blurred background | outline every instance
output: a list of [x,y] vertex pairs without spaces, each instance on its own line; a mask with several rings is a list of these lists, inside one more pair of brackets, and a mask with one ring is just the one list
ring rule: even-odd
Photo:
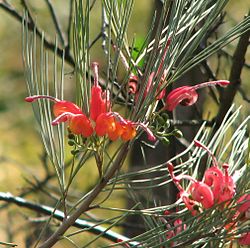
[[[23,101],[27,95],[22,58],[22,48],[21,25],[18,21],[0,7],[0,191],[5,192],[10,192],[14,195],[17,195],[31,187],[27,180],[34,182],[38,178],[40,179],[44,177],[45,173],[41,165],[44,154],[43,148],[34,118],[31,106]],[[0,208],[0,241],[13,242],[19,245],[17,247],[26,247],[25,243],[32,235],[29,231],[28,219],[36,214],[13,205],[10,205],[6,208]],[[144,38],[152,20],[152,17],[157,4],[157,0],[149,0],[145,1],[135,0],[135,6],[131,20],[129,31],[129,36],[133,37],[135,35],[138,40]],[[249,6],[248,1],[244,0],[235,1],[231,0],[226,9],[226,16],[223,24],[219,29],[218,36],[243,19],[248,10]],[[44,0],[38,0],[34,1],[27,1],[39,26],[45,30],[46,36],[53,40],[55,31]],[[66,29],[68,16],[69,0],[53,0],[53,5],[55,8],[63,28]],[[248,50],[246,61],[247,66],[245,66],[242,75],[242,89],[246,95],[250,98],[250,51]],[[80,191],[84,191],[88,186],[88,182],[94,181],[98,173],[90,169],[85,170],[81,181],[75,186]],[[230,57],[224,56],[221,60],[220,70],[219,75],[224,79],[228,79],[231,62]],[[65,67],[65,75],[66,95],[71,95],[73,82],[72,69],[69,65]],[[97,30],[92,30],[94,36],[100,28],[100,19],[101,11],[97,4],[96,10],[96,15],[92,18],[92,22],[97,24],[96,26]],[[237,105],[244,104],[243,111],[245,115],[249,114],[249,103],[243,100],[241,95],[237,94],[235,101]],[[92,61],[96,60],[101,62],[100,52],[100,43],[97,43],[92,56]],[[225,52],[232,56],[237,40],[223,49]],[[22,8],[21,3],[17,0],[8,1],[22,14]],[[217,68],[218,56],[214,56],[209,60],[212,68]],[[205,107],[212,113],[216,107],[207,101]],[[42,201],[42,195],[39,199],[31,194],[25,198],[35,201]],[[120,207],[124,205],[124,201],[120,195]],[[55,247],[68,247],[70,246],[61,244]]]

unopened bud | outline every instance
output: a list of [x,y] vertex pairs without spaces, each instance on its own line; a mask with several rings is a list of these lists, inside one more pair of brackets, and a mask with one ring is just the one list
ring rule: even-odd
[[168,139],[165,137],[164,136],[161,140],[164,145],[169,145],[170,143],[169,139]]
[[182,138],[183,136],[182,132],[180,130],[176,129],[173,130],[173,135],[178,138]]
[[73,140],[69,140],[68,143],[69,146],[74,146],[75,144],[75,142]]

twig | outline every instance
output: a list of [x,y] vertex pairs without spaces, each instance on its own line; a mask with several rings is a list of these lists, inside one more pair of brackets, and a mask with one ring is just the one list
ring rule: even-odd
[[214,123],[213,121],[203,120],[183,120],[171,119],[170,122],[172,125],[177,126],[200,126],[205,122],[206,122],[206,126],[211,127]]
[[[6,1],[0,1],[0,8],[4,9],[4,10],[12,16],[21,23],[22,23],[23,19],[22,15],[21,15],[17,12],[15,8]],[[24,20],[27,24],[29,30],[34,31],[34,29],[39,38],[42,38],[42,32],[39,30],[34,21],[31,17],[30,19],[31,16],[29,15],[28,19]],[[67,51],[66,49],[65,54],[65,61],[70,65],[73,67],[75,67],[75,62],[73,58],[69,52],[69,50]],[[50,41],[45,37],[44,38],[44,44],[46,48],[54,52],[55,50],[55,43],[54,43]],[[59,56],[62,57],[63,55],[63,49],[62,49],[58,47],[56,51]]]
[[66,43],[65,40],[65,35],[62,30],[58,19],[55,12],[54,8],[51,3],[50,0],[45,0],[50,11],[51,16],[53,20],[55,27],[61,43],[63,46],[64,48]]
[[245,55],[249,44],[250,30],[249,30],[241,36],[233,56],[232,65],[229,79],[230,83],[230,85],[225,89],[221,90],[220,105],[219,110],[216,119],[216,126],[220,126],[225,116],[232,104],[235,96],[238,90],[241,83],[240,75],[245,62]]
[[239,89],[238,90],[242,97],[244,101],[248,102],[249,104],[250,102],[250,98],[248,98],[245,92],[242,88],[243,87],[239,87]]
[[[226,57],[232,60],[233,58],[233,56],[223,49],[222,49],[218,51],[218,54],[224,55]],[[243,66],[247,68],[248,69],[250,69],[250,64],[246,63],[245,62]]]
[[[13,203],[21,207],[23,207],[45,215],[52,216],[56,219],[60,221],[63,221],[65,217],[63,212],[59,210],[55,210],[54,208],[44,205],[40,205],[26,200],[25,199],[20,197],[16,197],[9,193],[1,192],[0,193],[0,200],[3,201],[10,203]],[[128,241],[128,244],[133,245],[137,245],[138,243],[134,241],[129,242],[129,238],[126,237],[110,230],[105,230],[107,229],[103,227],[94,223],[84,220],[80,219],[76,219],[72,226],[83,229],[86,229],[86,231],[90,232],[97,235],[102,234],[104,238],[105,238],[113,242],[117,242],[117,240],[119,240]]]

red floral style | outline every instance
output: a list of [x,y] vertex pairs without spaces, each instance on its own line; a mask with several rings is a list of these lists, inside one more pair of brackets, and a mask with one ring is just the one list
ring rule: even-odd
[[[250,194],[246,194],[239,198],[238,202],[237,200],[238,206],[238,210],[237,208],[238,213],[242,216],[240,220],[243,222],[249,220],[250,218]],[[247,232],[243,234],[242,235],[238,240],[239,244],[242,245],[250,245],[250,232]]]
[[[195,145],[202,148],[207,151],[212,158],[213,162],[213,166],[206,170],[203,181],[198,181],[190,176],[188,175],[181,175],[175,176],[173,172],[174,168],[170,162],[168,165],[168,169],[171,177],[180,192],[179,195],[182,200],[185,204],[187,208],[191,211],[192,215],[196,215],[198,212],[197,206],[201,205],[204,209],[208,209],[214,206],[215,203],[219,204],[225,202],[224,206],[232,199],[235,194],[235,183],[233,177],[229,176],[228,171],[228,165],[226,164],[223,165],[224,173],[218,168],[218,164],[216,159],[209,149],[202,144],[198,141],[195,141]],[[190,186],[186,192],[180,184],[180,180],[186,179],[192,182]],[[241,208],[244,209],[244,206]]]
[[169,111],[173,111],[176,107],[176,106],[180,104],[184,106],[188,106],[192,105],[197,101],[198,97],[196,90],[202,88],[209,86],[219,85],[224,87],[228,85],[230,82],[225,80],[221,80],[217,81],[206,82],[193,86],[183,86],[175,89],[170,92],[167,97],[165,103],[165,109]]
[[36,96],[31,96],[24,98],[28,102],[32,102],[38,99],[47,99],[51,100],[56,103],[53,106],[53,114],[54,114],[56,118],[52,121],[52,125],[57,125],[60,123],[64,122],[69,121],[69,128],[73,134],[81,134],[82,136],[87,138],[93,134],[93,128],[90,119],[86,117],[78,106],[73,103],[68,101],[60,100],[50,96],[40,95],[34,95]]
[[[169,38],[166,43],[166,45],[164,49],[162,58],[159,66],[156,72],[152,72],[149,76],[146,87],[143,94],[143,98],[145,99],[148,94],[152,89],[154,85],[154,79],[158,76],[161,71],[163,67],[164,60],[166,56],[168,49],[169,46],[171,42],[171,39]],[[139,80],[138,76],[137,76],[132,73],[131,74],[128,82],[129,92],[135,95],[135,99],[137,102],[139,95],[138,80]],[[167,74],[167,70],[164,70],[162,75],[158,86],[156,92],[156,99],[159,100],[163,99],[166,93],[166,89],[161,89],[162,85],[164,82],[166,78]],[[125,66],[127,70],[129,69],[128,65],[124,63]],[[124,60],[125,59],[121,60],[124,61]]]
[[98,83],[98,64],[93,62],[92,66],[94,74],[94,84],[91,89],[90,110],[90,117],[87,117],[82,111],[80,107],[73,103],[68,101],[60,100],[56,98],[50,96],[40,95],[31,96],[24,98],[28,102],[32,102],[38,99],[46,99],[50,100],[54,102],[53,109],[53,113],[56,118],[52,121],[52,125],[57,125],[63,122],[68,121],[70,130],[73,134],[80,135],[87,138],[91,136],[95,130],[96,135],[101,137],[107,135],[109,139],[113,141],[119,138],[125,141],[128,141],[132,139],[136,136],[136,127],[139,126],[147,132],[150,140],[155,140],[153,133],[142,123],[136,123],[125,119],[115,112],[111,112],[111,105],[108,92],[102,90]]
[[218,163],[215,157],[208,148],[198,141],[194,141],[195,145],[207,151],[208,153],[212,158],[213,162],[213,166],[208,169],[205,173],[204,178],[204,183],[208,185],[211,189],[213,193],[214,197],[215,203],[220,203],[225,202],[225,203],[231,200],[235,194],[235,190],[236,186],[232,176],[229,176],[228,171],[229,165],[227,164],[223,164],[224,174],[218,167]]
[[[168,165],[168,169],[173,181],[179,190],[180,191],[179,195],[182,200],[185,204],[187,208],[191,211],[192,215],[195,215],[199,212],[197,212],[197,207],[195,206],[199,206],[199,202],[205,209],[211,208],[214,204],[214,196],[209,186],[202,182],[200,182],[188,175],[183,175],[175,176],[173,172],[174,167],[173,166],[170,162]],[[188,190],[186,191],[184,190],[180,184],[181,179],[186,179],[191,181],[192,183]]]

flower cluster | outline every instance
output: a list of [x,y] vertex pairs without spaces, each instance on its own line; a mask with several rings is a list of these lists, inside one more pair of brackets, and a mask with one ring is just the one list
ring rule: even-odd
[[[164,219],[166,218],[161,218],[161,221],[165,224],[166,232],[166,238],[169,239],[170,239],[178,235],[182,232],[186,230],[187,229],[187,225],[184,223],[183,223],[182,219],[179,218],[174,220],[170,220],[172,219],[167,217],[172,213],[167,210],[164,213],[164,214],[168,220]],[[173,247],[179,243],[177,242],[172,241],[170,244],[170,247]]]
[[[179,87],[171,91],[167,96],[164,101],[165,102],[164,106],[164,110],[171,111],[173,111],[179,104],[185,106],[190,106],[197,102],[198,98],[198,95],[197,90],[205,87],[218,85],[222,87],[226,87],[230,82],[226,80],[220,80],[216,81],[205,82],[192,86],[185,86]],[[132,74],[130,76],[128,86],[129,84],[129,92],[133,94],[135,94],[135,100],[137,101],[139,95],[138,86],[138,78],[136,75]],[[164,98],[166,93],[166,89],[161,89],[163,83],[165,79],[166,75],[164,72],[163,75],[159,84],[157,88],[156,95],[156,100],[160,100]],[[153,82],[155,76],[155,72],[152,72],[149,77],[143,96],[145,98],[150,91],[152,90]]]
[[[164,102],[165,102],[163,109],[169,111],[173,111],[179,104],[185,106],[190,106],[194,104],[198,99],[198,95],[197,90],[205,87],[218,85],[222,87],[226,87],[230,82],[226,80],[221,80],[215,81],[205,82],[192,86],[185,86],[179,87],[173,90],[165,97],[166,93],[166,88],[162,87],[167,78],[167,69],[163,69],[164,64],[164,60],[166,56],[169,46],[171,42],[171,38],[169,38],[166,43],[160,64],[156,72],[153,71],[149,76],[146,85],[145,89],[143,91],[143,99],[145,99],[148,94],[153,90],[155,83],[155,79],[161,72],[163,70],[161,77],[156,89],[156,94],[155,99],[158,100],[165,98]],[[129,93],[133,94],[135,97],[135,101],[137,102],[139,95],[140,91],[139,86],[139,77],[133,73],[131,73],[128,82]],[[129,66],[122,54],[122,60],[127,70],[129,70]]]
[[36,95],[27,97],[24,99],[28,102],[32,102],[38,99],[46,99],[50,100],[54,102],[53,108],[53,112],[56,118],[53,120],[52,125],[57,125],[60,123],[68,121],[69,128],[72,133],[77,135],[81,135],[86,138],[91,137],[94,133],[98,136],[108,136],[109,139],[113,141],[120,138],[124,141],[128,141],[132,139],[136,136],[136,127],[139,126],[147,132],[149,140],[155,140],[153,133],[149,130],[145,124],[141,123],[136,123],[131,121],[124,118],[118,113],[111,111],[111,104],[109,95],[109,91],[103,91],[98,82],[98,65],[95,61],[92,65],[94,76],[94,83],[91,89],[90,110],[89,116],[86,115],[79,106],[69,101],[61,100],[51,96],[41,95]]
[[[232,199],[235,193],[235,183],[232,176],[229,176],[228,171],[228,164],[222,164],[223,171],[218,167],[218,163],[215,157],[208,148],[198,141],[195,141],[195,145],[204,149],[205,149],[212,158],[213,163],[212,167],[208,168],[205,173],[202,181],[197,180],[188,175],[183,175],[175,176],[173,172],[173,166],[170,162],[168,165],[168,169],[173,181],[179,190],[180,197],[187,207],[191,212],[193,216],[199,213],[201,207],[205,209],[208,209],[212,207],[216,204],[224,203],[223,207]],[[180,184],[180,181],[184,179],[190,180],[192,182],[190,186],[186,192]]]

